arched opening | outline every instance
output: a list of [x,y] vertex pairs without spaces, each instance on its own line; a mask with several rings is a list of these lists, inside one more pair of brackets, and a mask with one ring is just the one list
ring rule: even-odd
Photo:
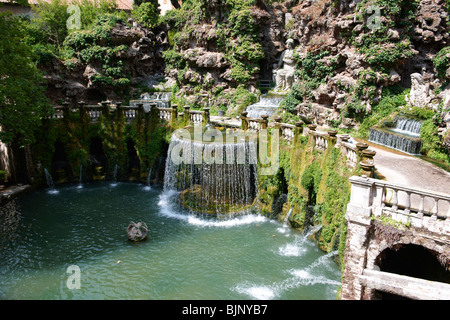
[[98,137],[92,137],[90,143],[90,161],[92,165],[93,175],[94,180],[103,179],[106,173],[107,163],[107,158],[105,154],[103,149],[102,140]]
[[140,160],[137,153],[134,142],[132,139],[127,139],[126,141],[128,160],[128,172],[130,180],[134,180],[138,179],[140,170]]
[[[433,281],[446,283],[450,283],[450,271],[446,269],[450,266],[443,266],[438,259],[438,253],[421,246],[412,244],[399,244],[380,253],[375,262],[375,263],[380,269],[380,271]],[[376,297],[382,299],[403,299],[405,298],[382,292],[376,292]]]
[[52,158],[52,172],[53,180],[58,183],[68,182],[71,178],[70,176],[71,170],[67,158],[64,144],[59,140],[57,140],[54,145],[54,152]]

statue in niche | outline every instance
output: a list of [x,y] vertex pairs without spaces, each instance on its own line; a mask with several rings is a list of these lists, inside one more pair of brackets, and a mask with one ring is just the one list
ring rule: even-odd
[[423,69],[422,74],[418,73],[411,73],[411,89],[410,94],[406,97],[407,103],[413,106],[423,108],[427,106],[432,102],[435,97],[433,93],[432,86],[432,82],[433,80],[432,75],[427,73]]
[[284,91],[286,92],[290,90],[294,81],[295,61],[294,59],[293,40],[289,38],[286,42],[287,49],[283,52],[278,63],[273,65],[276,86],[274,90],[277,91]]

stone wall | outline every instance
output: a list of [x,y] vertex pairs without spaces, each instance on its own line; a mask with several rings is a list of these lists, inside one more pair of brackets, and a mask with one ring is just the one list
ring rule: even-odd
[[[430,215],[421,213],[423,205],[414,206],[408,205],[408,198],[398,202],[395,197],[392,201],[382,196],[386,191],[386,187],[382,187],[382,182],[367,178],[351,177],[352,186],[351,199],[346,211],[347,233],[346,248],[344,261],[345,267],[343,276],[341,297],[346,300],[373,299],[375,289],[369,285],[367,276],[368,272],[364,275],[365,270],[379,271],[380,258],[383,252],[388,249],[398,250],[401,246],[410,245],[417,245],[425,248],[434,254],[444,269],[450,270],[450,218],[449,213],[450,196],[436,193],[432,194],[423,190],[405,189],[409,192],[415,192],[425,197],[434,197],[444,204],[441,209],[431,209]],[[428,284],[440,289],[448,295],[450,286],[433,282]],[[377,285],[376,290],[398,293],[402,292],[385,285]],[[408,297],[419,298],[429,297],[418,292],[414,293],[408,292]],[[402,186],[388,185],[397,190],[404,190]],[[400,283],[406,287],[408,283],[399,279]],[[436,295],[432,298],[439,299],[445,297]]]

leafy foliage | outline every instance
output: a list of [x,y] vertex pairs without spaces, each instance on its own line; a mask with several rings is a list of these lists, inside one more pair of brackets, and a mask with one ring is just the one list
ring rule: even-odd
[[433,60],[433,64],[436,69],[438,78],[445,78],[447,69],[450,65],[450,46],[447,46],[440,50],[437,54]]
[[34,142],[34,129],[40,126],[42,118],[49,115],[49,105],[44,93],[43,78],[32,59],[32,49],[23,41],[24,33],[23,22],[9,13],[0,13],[0,50],[2,58],[0,60],[0,124],[2,128],[0,132],[0,139],[5,143],[10,143],[16,141],[20,144],[25,145]]
[[152,1],[148,2],[144,2],[137,7],[132,11],[132,16],[136,21],[140,23],[145,27],[150,28],[155,26],[158,22],[160,12],[159,5],[157,1]]

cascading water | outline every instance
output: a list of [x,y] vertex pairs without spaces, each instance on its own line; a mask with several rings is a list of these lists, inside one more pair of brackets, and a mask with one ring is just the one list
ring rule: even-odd
[[144,190],[148,191],[151,190],[151,182],[152,166],[149,170],[147,178],[146,187],[145,185]]
[[401,151],[411,154],[419,154],[422,147],[422,141],[420,138],[420,133],[422,122],[415,119],[405,118],[399,118],[397,120],[395,128],[379,127],[374,127],[370,129],[369,141]]
[[289,221],[289,219],[293,211],[293,207],[292,209],[291,207],[287,214],[284,220],[284,222],[286,225]]
[[261,118],[262,115],[268,115],[269,117],[275,113],[284,97],[280,97],[276,96],[267,95],[265,96],[261,96],[260,101],[247,107],[246,111],[248,112],[247,117],[252,118]]
[[49,193],[56,194],[54,193],[58,193],[58,192],[55,188],[53,180],[51,175],[47,169],[45,168],[44,167],[44,171],[46,179],[47,184],[50,190],[49,189]]
[[113,175],[113,182],[112,186],[118,185],[117,184],[117,179],[118,169],[118,165],[116,164],[114,168]]
[[82,185],[82,173],[83,167],[84,166],[80,165],[79,180],[78,190],[79,188],[80,190],[83,186]]
[[[224,214],[244,211],[250,207],[256,195],[257,171],[256,143],[252,141],[246,141],[230,143],[213,143],[180,138],[176,133],[172,137],[169,147],[165,170],[164,191],[169,192],[174,190],[181,191],[180,196],[181,203],[190,210],[196,212],[215,214]],[[184,160],[180,163],[175,163],[173,159],[181,156]]]
[[405,118],[401,118],[397,120],[397,122],[396,126],[393,130],[393,131],[404,134],[409,135],[420,137],[420,133],[422,125],[422,122],[418,120],[411,119]]

